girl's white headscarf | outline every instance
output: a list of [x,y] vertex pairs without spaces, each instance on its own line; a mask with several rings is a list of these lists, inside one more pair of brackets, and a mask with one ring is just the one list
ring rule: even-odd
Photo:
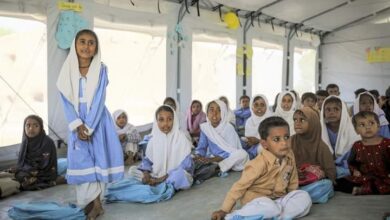
[[[59,90],[66,99],[72,103],[77,113],[78,112],[79,98],[79,80],[81,76],[79,69],[79,64],[77,55],[76,50],[76,39],[74,39],[68,55],[63,65],[58,78],[57,82],[57,86]],[[91,105],[96,90],[98,86],[101,64],[101,56],[100,45],[98,45],[96,54],[93,58],[86,76],[86,92],[83,96],[86,98],[87,106],[87,112]],[[98,44],[98,38],[97,41]]]
[[[245,136],[248,137],[256,137],[260,140],[260,136],[258,130],[259,124],[265,119],[273,115],[273,114],[270,109],[269,106],[267,98],[263,95],[260,94],[258,95],[253,96],[250,107],[251,113],[251,117],[247,119],[245,126]],[[266,110],[263,116],[260,117],[255,114],[252,109],[252,108],[254,101],[257,97],[261,97],[264,101],[266,105]]]
[[123,110],[119,109],[120,110],[116,110],[113,114],[113,117],[116,130],[116,133],[119,135],[130,133],[135,129],[135,126],[131,125],[133,124],[128,123],[122,128],[119,127],[116,123],[117,120],[119,116],[123,113],[128,117],[127,113]]
[[215,128],[212,126],[210,121],[207,117],[207,122],[200,124],[201,129],[209,139],[219,147],[226,152],[230,153],[235,151],[238,149],[242,149],[241,143],[237,134],[233,126],[228,122],[227,117],[227,109],[226,105],[223,101],[219,100],[213,100],[219,105],[221,112],[221,120],[218,126]]
[[[281,117],[285,120],[286,120],[289,125],[290,135],[291,137],[294,133],[295,135],[293,116],[297,106],[295,96],[292,92],[285,91],[280,93],[279,94],[277,101],[277,106],[275,110],[275,116],[277,116]],[[286,95],[288,94],[292,97],[293,101],[293,102],[289,111],[284,111],[281,106],[282,100],[285,95]]]
[[148,143],[146,151],[146,157],[153,162],[153,167],[151,175],[154,177],[161,177],[167,174],[171,170],[177,168],[181,163],[191,152],[192,146],[190,142],[183,133],[179,129],[178,119],[175,111],[169,106],[165,105],[173,110],[174,114],[174,118],[172,130],[167,134],[163,133],[158,126],[156,116],[153,124],[152,133],[152,137]]
[[380,126],[388,125],[389,123],[387,120],[383,111],[379,106],[376,101],[376,100],[372,94],[367,91],[367,92],[360,93],[356,99],[355,100],[353,107],[353,113],[354,115],[360,112],[360,99],[363,94],[368,95],[371,97],[374,103],[374,107],[373,112],[377,114],[378,118],[379,118]]
[[[321,123],[322,140],[327,144],[332,154],[335,154],[336,158],[343,155],[351,149],[353,144],[362,138],[357,134],[355,130],[348,112],[346,104],[337,96],[332,95],[327,97],[324,101],[322,105],[321,113],[320,117]],[[331,145],[324,115],[325,110],[324,107],[328,99],[332,98],[332,97],[340,100],[342,107],[341,113],[340,124],[338,132],[337,139],[335,146],[335,150],[334,151]]]

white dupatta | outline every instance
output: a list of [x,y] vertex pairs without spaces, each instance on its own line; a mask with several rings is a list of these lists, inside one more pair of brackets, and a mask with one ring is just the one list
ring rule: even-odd
[[[321,124],[322,139],[328,146],[332,154],[336,154],[336,158],[343,155],[351,149],[353,144],[357,141],[361,139],[359,135],[357,134],[355,130],[348,112],[346,104],[337,96],[331,95],[326,98],[323,103],[320,116]],[[334,151],[330,142],[329,136],[324,115],[324,106],[328,99],[332,98],[332,97],[340,100],[342,106],[340,122],[337,138],[335,146],[335,150]]]
[[[245,126],[245,136],[248,137],[256,137],[260,140],[260,136],[258,130],[259,124],[265,119],[272,116],[273,114],[269,108],[269,104],[267,99],[264,95],[258,94],[260,95],[255,95],[252,99],[251,106],[250,111],[251,109],[251,114],[250,118],[247,119]],[[254,102],[253,102],[257,97],[261,97],[264,101],[266,105],[266,110],[263,116],[258,116],[253,112],[252,107]]]
[[146,151],[146,156],[153,164],[151,175],[154,177],[161,177],[167,174],[171,170],[177,168],[181,163],[191,152],[192,145],[191,144],[182,131],[179,130],[179,125],[178,119],[176,113],[170,106],[166,105],[167,107],[171,108],[174,113],[174,118],[172,130],[167,134],[164,133],[159,129],[156,117],[153,123],[152,133],[152,137],[148,143]]
[[221,119],[219,124],[215,129],[211,124],[210,120],[207,117],[207,122],[200,124],[201,129],[209,139],[219,147],[226,152],[231,153],[239,149],[242,149],[241,143],[237,134],[233,126],[228,122],[227,115],[227,109],[226,105],[223,101],[219,100],[213,100],[219,105],[221,112]]
[[[74,39],[68,55],[61,69],[57,82],[57,86],[59,90],[66,99],[73,104],[73,106],[75,109],[76,113],[78,113],[79,98],[79,80],[81,76],[79,69],[79,64],[77,55],[76,50],[76,39]],[[87,105],[87,110],[88,112],[92,103],[95,92],[98,86],[101,64],[101,55],[100,46],[98,45],[98,50],[96,54],[93,58],[89,67],[88,72],[86,76],[86,91],[84,95]]]

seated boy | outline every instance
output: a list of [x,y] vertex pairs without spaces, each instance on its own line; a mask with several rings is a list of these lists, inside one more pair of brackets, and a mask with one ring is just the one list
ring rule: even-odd
[[251,115],[250,106],[249,108],[250,101],[250,97],[246,95],[244,95],[240,97],[240,107],[235,110],[234,112],[236,120],[236,127],[238,131],[239,136],[243,136],[245,132],[245,124],[247,120]]
[[[273,218],[282,219],[291,219],[305,216],[309,211],[312,203],[308,193],[298,189],[298,176],[294,156],[291,149],[289,141],[289,125],[285,120],[279,117],[270,117],[261,122],[259,127],[259,131],[263,148],[260,154],[254,159],[247,164],[240,178],[232,187],[228,193],[220,210],[213,212],[211,219],[214,220],[243,218],[247,217],[263,219]],[[239,199],[243,208],[231,212],[233,208]]]

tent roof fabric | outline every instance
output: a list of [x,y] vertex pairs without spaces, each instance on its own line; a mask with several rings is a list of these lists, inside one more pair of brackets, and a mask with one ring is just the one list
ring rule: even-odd
[[[380,13],[390,13],[390,0],[302,0],[199,0],[201,5],[205,7],[213,7],[222,6],[224,11],[232,10],[235,11],[239,10],[238,15],[249,18],[251,11],[253,16],[260,16],[261,21],[268,23],[272,20],[273,24],[278,25],[283,25],[287,27],[297,27],[301,30],[313,32],[319,34],[327,33],[349,27],[350,24],[354,24],[359,21],[365,21],[366,19],[373,18]],[[169,0],[173,2],[183,2],[183,0]],[[188,2],[197,2],[188,0]]]

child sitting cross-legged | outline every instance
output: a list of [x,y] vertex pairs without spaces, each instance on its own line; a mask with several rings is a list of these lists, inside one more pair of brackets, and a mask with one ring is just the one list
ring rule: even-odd
[[340,190],[349,193],[356,195],[379,194],[390,194],[390,139],[384,138],[377,134],[380,126],[378,117],[376,113],[368,111],[361,111],[353,117],[353,123],[357,133],[361,136],[362,140],[354,143],[350,155],[348,159],[348,163],[351,175],[339,180],[338,183]]
[[[298,189],[298,178],[294,155],[291,149],[289,141],[290,136],[289,131],[289,124],[283,119],[279,117],[270,117],[261,122],[259,129],[260,136],[263,149],[256,158],[248,162],[239,180],[235,183],[227,194],[222,206],[220,210],[214,212],[211,218],[212,220],[249,218],[254,219],[267,219],[271,218],[280,219],[290,219],[304,216],[309,213],[312,203],[308,193]],[[242,208],[232,212],[232,210],[238,200],[240,201]]]

